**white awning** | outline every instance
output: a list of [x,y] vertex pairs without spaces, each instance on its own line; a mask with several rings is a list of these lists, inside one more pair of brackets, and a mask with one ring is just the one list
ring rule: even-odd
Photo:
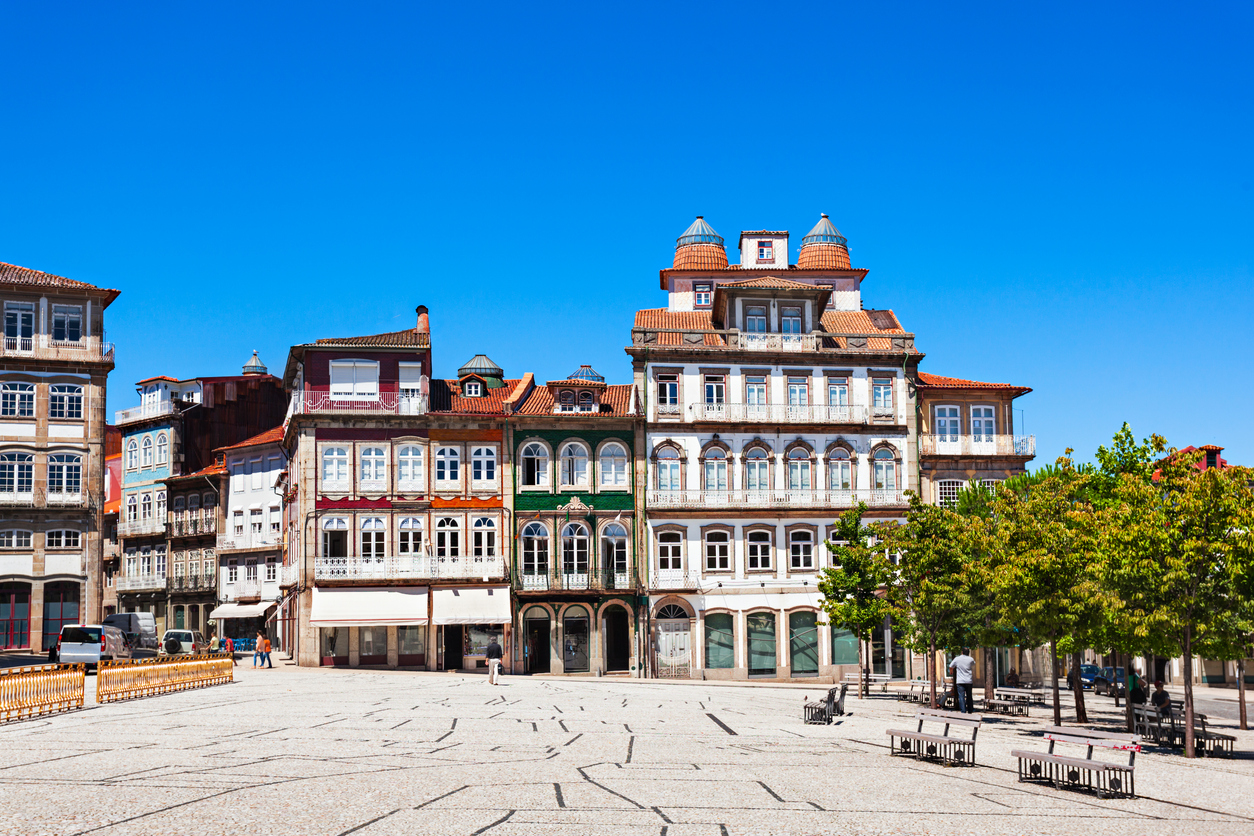
[[432,606],[432,624],[507,624],[512,621],[509,586],[462,588],[434,590]]
[[215,620],[235,618],[250,618],[262,616],[278,605],[273,602],[252,604],[237,604],[229,603],[220,605],[209,614],[209,619]]
[[310,624],[316,627],[418,625],[427,623],[427,587],[314,588]]

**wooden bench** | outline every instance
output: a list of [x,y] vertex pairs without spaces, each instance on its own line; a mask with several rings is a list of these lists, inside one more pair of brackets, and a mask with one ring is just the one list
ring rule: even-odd
[[804,703],[804,723],[809,724],[831,724],[833,716],[844,716],[844,704],[848,686],[847,682],[838,687],[830,689],[823,700]]
[[994,698],[984,698],[984,711],[1013,716],[1029,716],[1030,701],[1015,699]]
[[[879,685],[882,692],[887,692],[887,687],[892,678],[889,674],[869,674],[867,678],[868,685],[868,689],[874,685]],[[861,681],[861,675],[857,673],[845,673],[843,679],[844,682],[851,685],[859,686]]]
[[[890,738],[890,750],[892,754],[912,755],[919,759],[938,759],[947,763],[973,765],[975,758],[975,745],[982,718],[978,715],[929,709],[923,709],[916,714],[917,728],[913,731],[891,729],[886,732]],[[950,736],[950,726],[961,726],[971,728],[971,738]],[[924,723],[944,726],[941,734],[928,734],[923,731]]]
[[909,683],[909,689],[898,694],[898,699],[902,701],[922,703],[928,700],[928,682],[913,681]]
[[[1141,750],[1140,736],[1051,726],[1046,726],[1043,738],[1050,741],[1047,753],[1014,749],[1011,754],[1018,759],[1019,782],[1038,781],[1051,783],[1055,788],[1070,787],[1084,787],[1096,790],[1100,797],[1135,797],[1134,776],[1135,754]],[[1129,759],[1127,765],[1093,760],[1094,748],[1129,752]],[[1086,758],[1074,758],[1053,754],[1057,743],[1086,746]]]
[[994,689],[994,694],[996,699],[1009,701],[1012,700],[1022,701],[1028,703],[1037,702],[1044,703],[1044,691],[1036,688],[1021,688],[999,687]]
[[[1157,742],[1171,746],[1183,746],[1185,741],[1184,704],[1171,700],[1172,709],[1170,713],[1164,714],[1152,705],[1133,704],[1134,731]],[[1194,711],[1194,727],[1195,749],[1199,756],[1224,757],[1234,754],[1235,736],[1212,731],[1207,728],[1208,715]]]

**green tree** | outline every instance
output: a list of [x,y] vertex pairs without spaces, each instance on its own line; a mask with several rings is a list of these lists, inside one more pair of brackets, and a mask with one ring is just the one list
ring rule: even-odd
[[1140,617],[1139,634],[1151,639],[1156,636],[1168,636],[1183,656],[1185,701],[1185,754],[1195,756],[1192,666],[1195,653],[1222,648],[1240,628],[1247,606],[1247,589],[1252,557],[1251,536],[1254,511],[1250,469],[1240,468],[1197,470],[1198,456],[1175,454],[1161,461],[1155,478],[1149,480],[1125,474],[1114,487],[1111,524],[1107,528],[1112,559],[1111,576],[1129,610]]
[[825,544],[832,556],[832,567],[823,569],[817,586],[823,598],[821,605],[830,625],[848,630],[857,638],[860,670],[859,697],[866,696],[868,673],[864,645],[871,640],[872,631],[881,628],[890,611],[890,606],[883,593],[890,579],[891,565],[885,557],[883,549],[875,545],[879,536],[876,530],[863,525],[862,519],[867,507],[863,502],[837,518],[833,539]]
[[913,491],[906,491],[910,504],[904,524],[883,527],[882,547],[897,558],[896,573],[888,588],[894,619],[894,638],[901,634],[904,644],[917,652],[926,652],[932,706],[937,707],[936,649],[962,641],[970,616],[967,598],[969,536],[970,521],[951,509],[923,503]]
[[[1100,621],[1104,598],[1095,567],[1097,551],[1093,516],[1084,498],[1092,475],[1075,470],[1069,457],[1058,458],[1055,468],[1036,480],[1022,480],[1022,485],[997,491],[994,512],[997,518],[999,545],[991,574],[992,585],[1006,618],[1033,639],[1048,643],[1052,667],[1056,670],[1060,642],[1067,648],[1068,641],[1091,630]],[[1054,721],[1057,726],[1062,723],[1059,687],[1056,674],[1052,682]]]

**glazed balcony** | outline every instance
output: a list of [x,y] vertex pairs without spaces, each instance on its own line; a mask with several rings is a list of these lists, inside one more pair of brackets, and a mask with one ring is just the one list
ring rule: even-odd
[[[769,404],[707,403],[694,403],[687,406],[692,421],[765,423],[772,424],[782,423],[823,424],[867,424],[868,408],[860,405],[848,406]],[[665,414],[659,406],[659,414]]]
[[153,535],[163,535],[165,531],[165,525],[159,518],[149,518],[151,519],[131,520],[118,522],[118,536],[123,537],[129,537]]
[[468,556],[454,557],[435,557],[424,555],[394,555],[374,558],[357,556],[345,557],[319,557],[315,559],[314,574],[318,581],[377,581],[388,580],[499,579],[506,577],[504,560],[500,557],[473,558]]
[[897,353],[914,350],[914,335],[910,333],[883,333],[867,334],[814,332],[809,334],[791,334],[744,332],[737,329],[704,329],[632,328],[632,346],[656,346],[671,349],[692,348],[696,349],[782,353],[878,354]]
[[1036,450],[1035,437],[1031,435],[1016,436],[1003,434],[988,436],[919,434],[921,455],[988,456],[1003,456],[1034,457]]
[[323,415],[363,415],[382,414],[405,415],[422,415],[428,413],[429,403],[427,396],[417,395],[404,396],[396,392],[385,392],[371,398],[336,396],[324,391],[307,391],[292,395],[290,414]]
[[281,536],[279,532],[257,532],[227,533],[223,532],[217,536],[216,545],[219,552],[254,550],[275,550],[281,545]]
[[[236,578],[231,581],[230,570],[226,568],[220,572],[219,585],[219,600],[226,602],[234,602],[244,600],[274,600],[280,593],[280,586],[277,573],[275,579],[270,580],[263,577],[247,578],[240,567],[236,567]],[[258,566],[258,571],[264,574],[265,566]]]
[[179,411],[179,404],[171,400],[164,400],[153,404],[146,404],[122,410],[116,412],[114,424],[119,426],[146,419],[175,413]]
[[167,583],[167,576],[163,574],[146,574],[142,575],[121,576],[116,579],[116,588],[118,592],[130,592],[156,590],[165,590]]
[[8,507],[81,508],[87,508],[91,504],[88,495],[81,493],[51,492],[32,488],[31,490],[19,491],[0,492],[0,506]]
[[606,570],[586,569],[582,572],[568,571],[555,567],[550,571],[534,571],[529,573],[525,571],[517,577],[517,588],[523,591],[594,591],[601,592],[634,590],[638,584],[635,571],[630,569],[619,572]]
[[648,491],[648,503],[650,510],[689,508],[698,509],[727,508],[779,509],[815,508],[848,509],[861,502],[873,507],[895,507],[909,504],[900,490],[853,489],[849,490],[785,490],[729,490],[725,491],[685,490],[668,491],[652,490]]
[[97,337],[85,337],[77,341],[63,340],[54,340],[50,334],[40,334],[29,337],[0,337],[0,357],[7,359],[27,359],[70,362],[99,362],[112,364],[114,360],[114,345]]

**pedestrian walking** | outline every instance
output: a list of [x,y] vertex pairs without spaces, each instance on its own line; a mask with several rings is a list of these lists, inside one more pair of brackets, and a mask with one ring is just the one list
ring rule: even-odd
[[266,667],[272,669],[273,665],[271,659],[272,645],[269,638],[262,638],[263,648],[263,661]]
[[234,666],[238,666],[238,663],[235,657],[235,649],[233,639],[226,637],[225,640],[225,651],[230,657]]
[[489,669],[488,674],[488,684],[498,686],[503,655],[503,651],[495,636],[492,636],[486,651],[486,655]]
[[264,636],[262,632],[258,630],[254,643],[253,668],[260,666],[264,666],[264,659],[263,650]]
[[212,654],[217,654],[220,650],[220,643],[216,632],[211,634],[209,645],[209,652]]
[[951,661],[949,668],[954,671],[955,683],[958,699],[959,711],[963,713],[973,713],[973,672],[975,660],[970,656],[970,648],[963,648],[962,653]]

